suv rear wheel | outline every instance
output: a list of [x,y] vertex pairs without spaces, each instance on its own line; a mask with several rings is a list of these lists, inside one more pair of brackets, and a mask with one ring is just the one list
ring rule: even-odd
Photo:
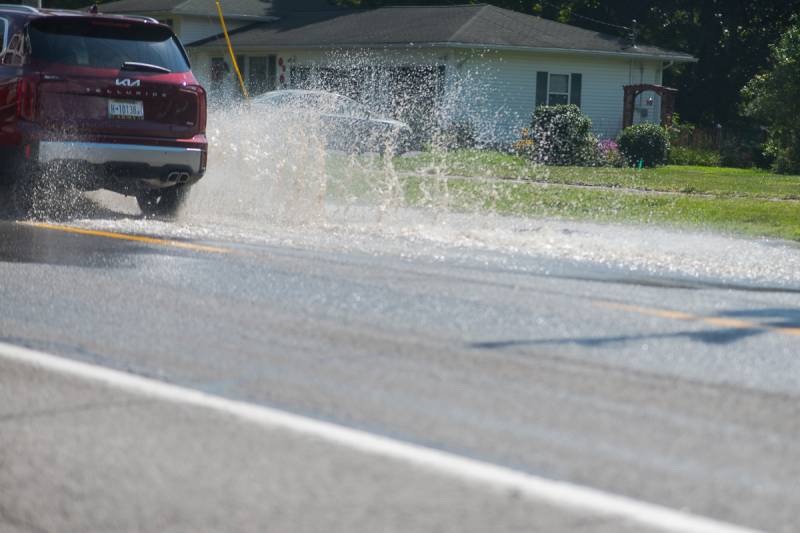
[[43,168],[23,165],[15,165],[15,171],[16,175],[11,185],[11,196],[12,204],[17,216],[21,218],[44,219],[65,219],[77,216],[84,212],[89,205],[81,201],[79,183],[84,183],[87,178],[85,171],[68,162],[60,162]]
[[15,215],[21,218],[29,218],[33,213],[34,206],[39,203],[36,197],[40,196],[41,186],[37,181],[35,176],[30,173],[25,172],[12,182],[11,189],[11,198]]
[[136,194],[136,198],[139,206],[144,215],[149,216],[175,216],[179,211],[185,202],[191,186],[186,185],[178,186],[161,189],[150,189],[141,191]]
[[41,171],[26,169],[19,174],[12,184],[11,194],[14,208],[18,217],[23,218],[43,218],[52,217],[59,218],[65,215],[69,208],[69,193],[67,185],[64,181]]

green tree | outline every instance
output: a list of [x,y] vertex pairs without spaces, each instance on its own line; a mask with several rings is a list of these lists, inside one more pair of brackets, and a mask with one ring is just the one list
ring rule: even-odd
[[743,89],[745,114],[760,121],[767,126],[769,137],[766,150],[775,157],[776,171],[784,173],[800,173],[800,101],[800,21],[795,17],[794,24],[771,49],[770,69],[755,76]]

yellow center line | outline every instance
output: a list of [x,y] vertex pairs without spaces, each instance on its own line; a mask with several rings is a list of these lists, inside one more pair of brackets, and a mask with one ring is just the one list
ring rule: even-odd
[[48,230],[52,230],[75,234],[101,237],[136,242],[164,246],[201,252],[227,254],[232,252],[232,250],[219,247],[195,244],[181,241],[120,233],[105,231],[86,229],[76,227],[44,223],[40,222],[20,222],[22,224]]
[[712,317],[690,314],[684,312],[653,308],[603,301],[595,301],[594,305],[601,307],[649,316],[691,322],[698,322],[719,327],[734,329],[767,331],[790,336],[800,336],[800,328],[788,327],[776,327],[737,319],[721,317]]
[[[698,322],[719,327],[747,330],[763,330],[791,336],[800,336],[800,328],[792,327],[777,327],[731,318],[701,316],[679,311],[646,307],[606,301],[594,301],[595,306],[643,315],[688,322]],[[213,246],[201,245],[173,240],[96,230],[38,222],[19,222],[22,224],[48,230],[62,231],[68,233],[101,237],[150,244],[202,252],[227,254],[234,250]]]

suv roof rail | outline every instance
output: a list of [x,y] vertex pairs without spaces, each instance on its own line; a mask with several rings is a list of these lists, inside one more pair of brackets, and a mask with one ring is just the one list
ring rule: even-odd
[[19,11],[37,14],[41,12],[36,8],[32,6],[23,5],[15,4],[0,4],[0,10],[11,11]]
[[156,19],[152,17],[137,15],[131,15],[125,14],[121,16],[123,16],[127,18],[137,19],[146,21],[147,22],[158,23],[160,22]]

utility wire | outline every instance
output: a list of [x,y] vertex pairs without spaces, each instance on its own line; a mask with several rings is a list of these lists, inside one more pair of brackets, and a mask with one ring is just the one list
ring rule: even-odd
[[[592,22],[598,24],[618,29],[629,31],[633,31],[633,28],[628,27],[607,22],[571,12],[569,16]],[[540,0],[540,3],[559,10],[563,7],[552,3],[545,0]]]

